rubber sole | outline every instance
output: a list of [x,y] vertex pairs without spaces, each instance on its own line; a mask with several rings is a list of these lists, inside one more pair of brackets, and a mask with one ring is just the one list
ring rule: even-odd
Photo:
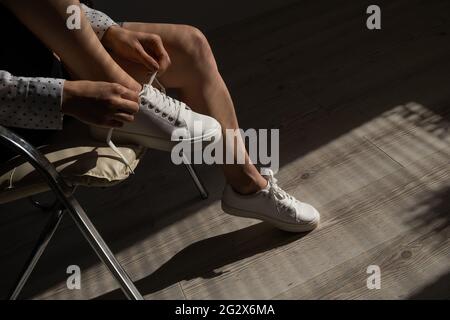
[[307,232],[311,231],[317,228],[321,219],[307,224],[300,225],[296,224],[291,224],[275,220],[269,217],[263,216],[257,213],[239,209],[229,206],[222,201],[222,210],[226,213],[235,216],[239,217],[255,219],[263,221],[269,223],[273,225],[277,228],[284,231],[296,233]]
[[[173,141],[157,137],[125,132],[118,129],[114,129],[112,137],[112,141],[122,144],[134,144],[143,146],[152,149],[170,152],[175,146],[182,141]],[[221,135],[220,129],[217,131],[213,131],[209,134],[195,139],[184,140],[192,145],[194,150],[203,148],[202,142],[206,142],[209,144],[220,139]],[[92,137],[97,140],[102,141],[106,140],[109,129],[107,129],[96,127],[90,127],[90,132]]]

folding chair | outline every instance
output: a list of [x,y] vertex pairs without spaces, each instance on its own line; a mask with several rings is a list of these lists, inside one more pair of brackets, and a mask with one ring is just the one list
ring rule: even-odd
[[[62,145],[58,145],[45,155],[20,137],[4,127],[0,126],[0,145],[15,150],[20,156],[4,164],[0,171],[0,205],[9,202],[28,197],[47,191],[52,191],[56,197],[56,203],[49,208],[44,206],[35,201],[32,202],[42,209],[51,209],[51,216],[40,236],[9,298],[13,300],[17,299],[36,265],[58,227],[64,215],[69,214],[90,245],[118,283],[128,299],[139,300],[143,298],[126,272],[117,260],[92,223],[88,216],[74,196],[77,186],[102,187],[114,185],[126,179],[129,173],[121,161],[110,149],[100,143],[95,142],[87,135],[87,129],[75,129],[76,138],[72,140],[66,136]],[[120,146],[120,150],[125,156],[134,170],[145,153],[145,148],[137,146]],[[208,195],[203,185],[192,166],[186,162],[186,167],[200,193],[202,198],[206,199]],[[80,132],[86,132],[80,137]]]

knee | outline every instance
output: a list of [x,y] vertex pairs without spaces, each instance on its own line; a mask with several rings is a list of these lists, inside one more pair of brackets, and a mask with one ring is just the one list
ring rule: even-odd
[[182,27],[181,25],[183,37],[183,46],[186,53],[192,61],[194,65],[198,65],[203,67],[208,66],[216,69],[217,67],[215,59],[210,45],[205,35],[197,28],[192,26],[184,25]]

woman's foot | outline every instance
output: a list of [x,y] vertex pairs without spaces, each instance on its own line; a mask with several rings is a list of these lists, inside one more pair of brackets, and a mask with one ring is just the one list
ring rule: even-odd
[[277,181],[274,177],[272,171],[268,170],[268,174],[267,178],[268,182],[266,188],[249,195],[243,195],[238,193],[229,185],[226,186],[222,198],[222,208],[226,213],[237,216],[261,220],[272,224],[276,227],[282,230],[292,232],[304,232],[313,230],[318,226],[320,219],[319,213],[315,208],[308,204],[299,201],[284,191],[277,185]]
[[[184,103],[166,95],[164,89],[160,90],[150,85],[145,85],[140,95],[140,107],[138,112],[134,116],[134,121],[130,123],[126,123],[121,127],[114,130],[111,134],[111,137],[115,142],[137,144],[149,148],[172,152],[172,148],[180,142],[189,143],[197,147],[202,146],[202,142],[208,142],[219,141],[221,137],[221,127],[218,121],[213,118],[193,111]],[[110,131],[109,129],[91,126],[91,133],[93,137],[99,140],[103,140],[107,138]]]

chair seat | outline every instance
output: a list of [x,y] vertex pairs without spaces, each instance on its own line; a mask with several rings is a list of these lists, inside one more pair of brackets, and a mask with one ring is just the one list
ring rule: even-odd
[[[89,135],[89,130],[87,126],[77,121],[72,121],[67,125],[50,140],[48,145],[39,149],[62,175],[68,184],[74,186],[102,187],[114,185],[123,181],[129,177],[130,171],[117,154],[106,145],[106,143],[93,140]],[[21,157],[17,157],[1,165],[0,170],[0,204],[10,202],[44,192],[49,191],[49,188],[38,172],[27,162]],[[134,171],[147,150],[143,146],[117,146]]]

